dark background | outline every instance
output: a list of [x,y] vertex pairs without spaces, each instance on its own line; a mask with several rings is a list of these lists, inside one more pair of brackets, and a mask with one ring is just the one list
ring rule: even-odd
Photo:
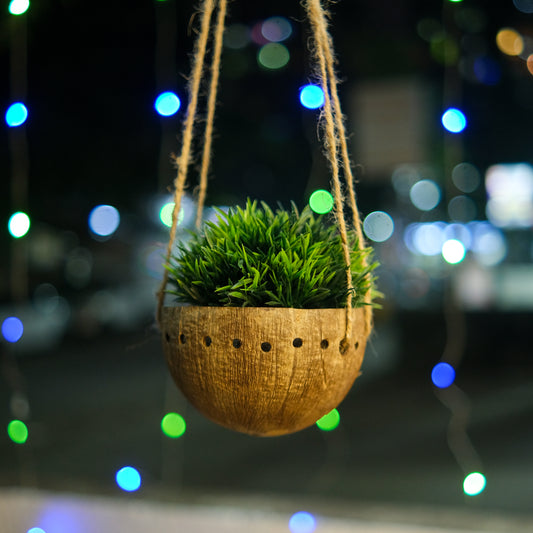
[[[392,244],[375,244],[386,298],[376,316],[376,325],[361,377],[341,407],[341,427],[328,435],[314,428],[281,439],[257,439],[231,433],[202,419],[169,384],[153,316],[158,277],[146,265],[146,256],[166,243],[167,233],[151,214],[153,203],[168,191],[174,175],[169,153],[179,151],[179,133],[187,102],[186,85],[194,34],[189,28],[193,2],[93,2],[33,2],[26,16],[28,67],[14,76],[9,53],[24,24],[3,10],[0,19],[0,100],[3,108],[23,97],[31,113],[24,128],[0,128],[0,211],[3,222],[18,208],[29,211],[33,226],[25,241],[14,243],[6,231],[0,231],[0,300],[3,316],[16,313],[27,318],[24,338],[15,346],[3,341],[0,404],[3,426],[23,408],[32,437],[23,448],[0,436],[0,484],[117,495],[112,472],[128,462],[142,470],[144,495],[166,499],[214,493],[286,495],[344,504],[392,503],[402,508],[420,505],[530,516],[533,499],[533,409],[531,329],[533,304],[464,308],[454,291],[457,269],[428,269],[430,289],[419,299],[406,289],[405,253]],[[341,100],[347,102],[360,83],[413,77],[429,86],[435,123],[428,137],[429,162],[439,168],[446,166],[444,145],[451,140],[437,124],[443,105],[462,105],[470,124],[460,138],[461,152],[482,171],[496,163],[532,162],[533,78],[520,58],[506,56],[496,49],[495,32],[506,25],[533,37],[532,15],[519,12],[511,2],[342,1],[332,4],[332,32],[338,57]],[[275,14],[291,19],[294,32],[286,44],[292,56],[287,68],[269,72],[257,66],[254,43],[239,51],[224,49],[208,205],[232,205],[249,197],[304,206],[312,188],[328,186],[327,169],[310,183],[311,161],[317,152],[316,113],[301,109],[297,101],[298,89],[312,78],[307,51],[308,30],[299,2],[231,2],[228,23],[253,24]],[[416,31],[422,19],[442,22],[464,55],[469,34],[454,22],[459,9],[473,9],[485,24],[474,34],[501,72],[497,83],[488,85],[459,74],[457,64],[446,66],[433,57],[430,44]],[[389,176],[365,173],[358,184],[358,205],[363,215],[377,209],[393,209],[405,222],[421,220],[396,202]],[[432,386],[428,375],[446,350],[456,359],[458,398],[451,427],[447,400]],[[117,206],[122,222],[115,236],[104,243],[91,238],[86,218],[96,203]],[[503,264],[489,268],[494,285],[506,264],[531,265],[531,228],[506,232],[510,252]],[[14,138],[27,135],[28,193],[14,202]],[[59,324],[35,311],[37,287],[52,283],[63,313]],[[159,418],[168,410],[179,410],[189,421],[186,436],[171,442],[158,431]],[[175,90],[183,100],[179,114],[163,119],[154,112],[153,101],[162,90]],[[488,489],[479,497],[466,498],[461,491],[462,478],[474,468],[486,472]],[[90,264],[90,277],[79,284],[65,274],[82,255]],[[473,196],[484,220],[485,190]],[[348,131],[353,134],[358,118],[348,114]],[[20,248],[24,248],[24,269],[17,271]],[[12,290],[16,276],[25,288],[22,292]],[[440,171],[442,189],[448,188],[446,171]],[[437,209],[435,221],[447,216]]]

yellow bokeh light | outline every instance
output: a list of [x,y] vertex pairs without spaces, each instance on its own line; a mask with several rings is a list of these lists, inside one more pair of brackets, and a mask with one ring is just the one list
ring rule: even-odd
[[533,76],[533,54],[532,54],[528,56],[527,61],[527,68],[531,75],[532,74]]
[[509,28],[504,28],[499,30],[496,36],[496,43],[501,52],[511,56],[516,56],[522,53],[524,48],[524,41],[522,37],[516,30]]

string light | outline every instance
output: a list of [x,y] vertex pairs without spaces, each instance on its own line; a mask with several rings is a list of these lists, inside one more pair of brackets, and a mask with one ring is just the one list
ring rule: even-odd
[[185,433],[186,429],[186,423],[183,417],[177,413],[172,412],[166,414],[161,421],[161,427],[162,431],[167,437],[174,438],[179,438]]
[[155,100],[154,107],[158,114],[166,117],[174,115],[179,110],[181,106],[181,102],[178,96],[174,92],[168,91],[160,94]]
[[260,48],[257,58],[258,63],[263,67],[269,70],[277,70],[286,66],[290,59],[290,53],[285,45],[278,43],[267,43]]
[[319,419],[316,423],[317,427],[323,431],[331,431],[337,428],[340,422],[340,415],[337,409],[334,409]]
[[116,476],[116,482],[119,487],[123,490],[128,492],[132,492],[138,490],[141,485],[141,477],[139,472],[134,468],[130,466],[126,466],[117,471]]
[[449,364],[444,362],[440,362],[435,365],[432,370],[431,375],[431,379],[434,385],[439,388],[446,388],[450,386],[454,382],[455,378],[455,371],[453,367]]
[[365,217],[363,224],[363,229],[367,237],[374,242],[383,242],[389,239],[392,235],[394,231],[394,222],[392,218],[388,213],[381,211],[374,211]]
[[315,213],[320,214],[325,214],[329,212],[333,209],[334,201],[333,197],[329,191],[321,189],[317,189],[311,194],[309,198],[309,206]]
[[110,205],[98,205],[90,213],[88,219],[89,228],[96,236],[108,237],[112,235],[117,229],[120,223],[120,215],[117,209]]
[[478,472],[472,472],[465,477],[463,483],[463,490],[466,495],[470,496],[474,496],[478,495],[483,492],[486,486],[486,478],[482,473]]
[[303,106],[309,109],[317,109],[323,106],[325,100],[324,93],[321,87],[312,84],[308,84],[300,89],[300,101]]
[[18,444],[23,444],[27,441],[28,437],[28,429],[26,425],[23,421],[19,420],[13,420],[9,422],[7,428],[7,432],[10,439],[14,442]]
[[312,533],[316,528],[316,521],[313,515],[309,513],[304,511],[300,511],[292,515],[289,521],[289,528],[292,533]]
[[20,15],[25,13],[29,8],[30,4],[29,0],[11,0],[11,1],[8,8],[9,13],[13,15]]
[[29,216],[24,212],[19,211],[15,213],[9,218],[8,225],[8,230],[12,237],[16,238],[20,238],[27,234],[30,228],[31,222]]
[[441,118],[442,124],[446,130],[452,133],[460,133],[466,128],[467,122],[466,118],[464,114],[461,110],[454,108],[448,108],[443,114]]
[[28,109],[23,103],[19,102],[15,102],[9,106],[6,112],[5,117],[6,124],[10,127],[16,127],[20,126],[24,124],[28,116]]
[[12,316],[7,318],[3,321],[1,329],[2,333],[5,340],[11,343],[16,343],[22,337],[24,329],[22,321],[16,317]]
[[444,242],[442,246],[442,255],[446,262],[450,264],[458,264],[464,259],[466,251],[465,252],[465,247],[462,242],[456,239],[449,239]]

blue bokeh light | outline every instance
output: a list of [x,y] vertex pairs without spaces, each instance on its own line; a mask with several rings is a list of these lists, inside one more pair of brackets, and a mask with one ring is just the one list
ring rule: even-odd
[[18,318],[12,316],[7,318],[3,321],[1,329],[3,337],[7,341],[11,343],[16,343],[22,337],[24,329],[22,321]]
[[118,211],[115,207],[108,205],[98,205],[89,214],[88,222],[90,230],[96,235],[104,237],[107,237],[113,234],[117,229],[120,223],[120,215]]
[[442,124],[446,130],[452,133],[460,133],[466,128],[467,122],[466,118],[463,112],[458,109],[454,108],[448,108],[443,114],[441,119]]
[[134,468],[130,466],[126,466],[117,471],[116,476],[116,483],[122,490],[126,491],[131,492],[135,491],[139,489],[141,485],[141,477],[138,471]]
[[38,527],[32,527],[26,532],[29,533],[47,533],[42,528]]
[[172,92],[168,91],[160,94],[156,99],[154,105],[155,109],[157,113],[163,116],[171,116],[175,114],[179,109],[181,105],[181,102],[178,96]]
[[325,100],[324,93],[321,87],[311,84],[309,84],[301,88],[300,93],[300,101],[303,106],[309,109],[317,109],[323,105]]
[[28,111],[25,105],[20,102],[16,102],[9,106],[6,112],[5,117],[6,124],[10,127],[17,127],[23,124],[26,120],[28,116]]
[[311,533],[315,530],[316,526],[316,521],[313,515],[307,512],[302,511],[296,513],[292,515],[289,521],[289,528],[292,533]]
[[444,362],[440,362],[435,365],[431,373],[431,378],[434,385],[439,388],[447,388],[454,382],[455,378],[455,371],[453,367],[449,364]]

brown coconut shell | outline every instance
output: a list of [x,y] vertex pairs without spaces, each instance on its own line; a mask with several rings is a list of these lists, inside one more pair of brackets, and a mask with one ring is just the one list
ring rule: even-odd
[[187,399],[206,417],[223,426],[244,433],[261,436],[276,436],[298,431],[311,425],[338,405],[345,397],[360,372],[367,340],[364,312],[361,308],[353,310],[353,335],[347,347],[341,344],[346,329],[346,309],[332,309],[256,308],[183,306],[162,308],[161,324],[165,357],[174,380]]

